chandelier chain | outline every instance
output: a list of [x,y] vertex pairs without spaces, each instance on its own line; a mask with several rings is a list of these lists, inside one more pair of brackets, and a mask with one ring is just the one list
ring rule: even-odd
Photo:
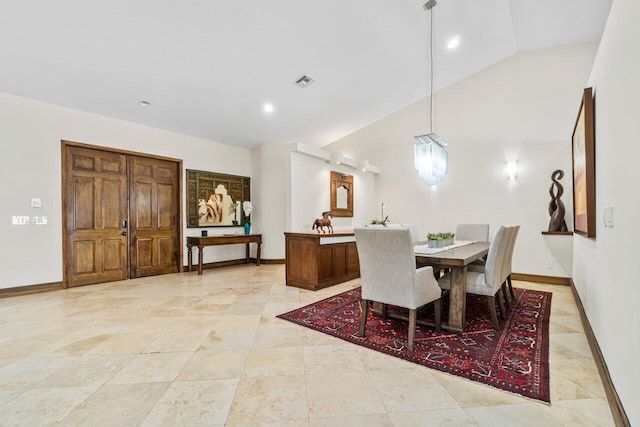
[[430,10],[430,43],[429,47],[430,51],[430,102],[429,110],[430,116],[430,133],[433,133],[433,80],[434,68],[433,45],[433,17],[434,11],[432,7]]

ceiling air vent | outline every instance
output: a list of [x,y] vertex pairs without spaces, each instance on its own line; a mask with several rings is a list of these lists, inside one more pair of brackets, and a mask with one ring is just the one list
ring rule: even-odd
[[306,75],[302,75],[302,76],[295,80],[294,83],[297,86],[304,89],[311,85],[315,80]]

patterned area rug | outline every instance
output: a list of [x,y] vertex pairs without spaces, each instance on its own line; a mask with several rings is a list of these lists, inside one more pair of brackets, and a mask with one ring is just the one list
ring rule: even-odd
[[[360,288],[351,290],[278,316],[278,317],[368,348],[434,369],[481,383],[529,398],[549,403],[549,343],[548,330],[551,300],[551,293],[513,288],[516,296],[504,318],[500,320],[500,330],[493,329],[487,305],[486,298],[468,294],[465,333],[460,335],[447,332],[437,333],[427,326],[419,326],[416,331],[413,354],[407,348],[407,322],[389,318],[385,320],[369,311],[365,338],[357,337],[360,315]],[[434,318],[432,309],[425,314],[425,318]],[[447,319],[447,312],[445,307],[443,319]],[[401,309],[389,307],[397,312]]]

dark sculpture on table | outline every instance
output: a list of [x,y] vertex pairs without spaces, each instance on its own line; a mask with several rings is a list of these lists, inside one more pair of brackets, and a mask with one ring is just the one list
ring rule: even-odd
[[563,193],[563,186],[557,181],[563,178],[564,174],[563,170],[557,170],[552,173],[551,178],[553,182],[549,190],[551,198],[548,208],[550,219],[548,230],[549,232],[562,231],[568,231],[564,218],[565,214],[565,207],[563,203],[560,199]]
[[327,211],[322,213],[322,218],[316,219],[313,224],[312,229],[317,229],[318,234],[322,230],[323,233],[326,233],[323,227],[327,227],[330,233],[333,233],[333,228],[331,224],[332,213],[331,211]]

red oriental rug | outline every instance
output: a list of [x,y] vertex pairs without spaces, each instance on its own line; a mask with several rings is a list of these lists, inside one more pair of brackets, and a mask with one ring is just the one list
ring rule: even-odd
[[[462,335],[446,332],[437,333],[427,326],[417,326],[413,353],[407,350],[407,322],[389,318],[385,319],[369,311],[365,338],[357,337],[360,315],[360,287],[351,290],[278,316],[283,319],[342,339],[346,341],[372,349],[421,365],[543,402],[550,403],[548,358],[549,352],[549,325],[551,293],[514,288],[516,297],[507,311],[504,319],[500,319],[500,328],[497,332],[492,325],[485,297],[468,294],[465,331]],[[443,319],[447,318],[447,312],[445,307]],[[389,307],[397,312],[401,309]],[[433,309],[427,316],[433,316]]]

